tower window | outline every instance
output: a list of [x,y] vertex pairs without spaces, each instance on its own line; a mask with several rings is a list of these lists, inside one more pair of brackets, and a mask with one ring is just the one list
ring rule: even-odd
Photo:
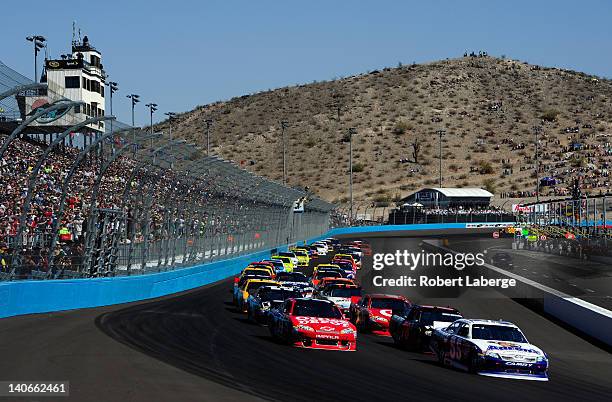
[[65,79],[65,88],[79,88],[80,86],[80,80],[78,76],[66,76]]

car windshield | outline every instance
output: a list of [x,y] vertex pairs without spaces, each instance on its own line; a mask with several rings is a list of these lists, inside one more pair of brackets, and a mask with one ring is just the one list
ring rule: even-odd
[[340,273],[333,271],[318,271],[316,277],[317,279],[321,279],[327,277],[337,278],[341,277]]
[[316,317],[325,318],[335,318],[339,319],[343,316],[336,306],[329,302],[320,301],[312,300],[296,300],[293,310],[293,315],[298,316]]
[[287,253],[283,252],[278,254],[285,257],[289,257],[290,258],[295,257],[295,254],[293,253]]
[[307,253],[304,251],[297,251],[295,252],[296,256],[307,256]]
[[406,302],[400,299],[384,298],[373,298],[371,304],[371,308],[379,309],[402,310],[406,307]]
[[261,301],[284,300],[288,298],[292,298],[301,297],[301,293],[297,291],[285,289],[275,289],[263,288],[259,290],[258,295]]
[[336,297],[349,298],[355,296],[360,296],[361,294],[361,288],[333,288],[329,290],[328,295],[331,297]]
[[514,342],[523,343],[528,342],[518,328],[514,327],[498,325],[492,325],[472,324],[472,339],[493,340]]
[[270,277],[270,275],[269,274],[264,276],[265,275],[254,275],[248,274],[244,276],[239,280],[238,285],[240,287],[242,287],[246,282],[247,281],[251,279],[269,279]]
[[437,310],[425,310],[421,312],[421,323],[425,325],[433,325],[433,321],[442,322],[453,322],[457,320],[462,318],[462,316],[458,314],[454,313],[441,311]]
[[250,275],[257,275],[266,276],[270,276],[270,272],[268,270],[264,269],[250,269],[246,272]]
[[248,284],[246,289],[245,290],[250,293],[251,293],[260,288],[261,286],[270,285],[270,283],[268,282],[252,282]]
[[338,261],[340,262],[336,262],[336,266],[337,265],[342,269],[346,271],[347,270],[353,270],[352,265],[350,262],[344,262]]
[[279,273],[276,279],[280,282],[308,282],[307,278],[304,274],[300,273],[295,272],[291,273]]

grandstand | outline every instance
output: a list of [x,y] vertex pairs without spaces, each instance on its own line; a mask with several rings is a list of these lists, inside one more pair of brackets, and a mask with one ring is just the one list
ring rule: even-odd
[[[112,115],[82,116],[73,112],[80,103],[63,97],[43,84],[35,84],[0,62],[0,169],[2,189],[0,195],[0,280],[76,278],[127,275],[174,269],[238,255],[259,249],[272,247],[319,234],[327,229],[333,205],[313,197],[304,191],[290,188],[245,171],[232,163],[205,154],[197,147],[182,140],[171,140],[162,133],[153,133],[116,121],[111,125],[104,125],[104,132],[91,135],[84,129],[98,122],[116,120]],[[49,99],[42,106],[27,113],[19,107],[20,99],[32,94]],[[300,198],[306,199],[304,212],[294,213],[292,206]],[[77,133],[89,138],[77,146],[70,140]],[[61,112],[62,124],[47,117]]]

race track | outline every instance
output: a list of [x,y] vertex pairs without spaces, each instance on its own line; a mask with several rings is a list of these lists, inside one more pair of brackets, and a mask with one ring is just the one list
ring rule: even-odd
[[[220,400],[339,401],[410,400],[439,401],[551,401],[609,401],[612,394],[612,355],[494,290],[469,290],[460,294],[459,298],[432,298],[402,289],[404,294],[416,302],[455,306],[467,317],[511,320],[520,326],[531,342],[541,347],[550,357],[550,381],[545,383],[482,377],[440,367],[430,355],[407,352],[396,348],[390,338],[359,334],[358,351],[353,353],[299,349],[277,344],[271,340],[267,328],[251,324],[231,307],[230,279],[195,290],[159,300],[105,308],[11,318],[0,320],[0,380],[71,380],[71,401],[216,401]],[[397,249],[419,249],[420,240],[406,238],[370,239],[374,252],[393,252]],[[360,276],[364,289],[371,291],[372,264],[366,260]],[[394,289],[388,289],[388,293],[401,293]]]

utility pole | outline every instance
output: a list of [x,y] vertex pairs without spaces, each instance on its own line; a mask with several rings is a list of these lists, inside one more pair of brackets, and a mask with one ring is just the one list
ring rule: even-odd
[[539,134],[541,131],[542,127],[540,126],[533,126],[533,128],[535,135],[535,161],[536,183],[536,201],[538,202],[540,201],[539,194],[540,190],[539,169]]
[[37,55],[40,50],[45,47],[44,41],[45,42],[47,41],[46,40],[44,36],[38,35],[34,35],[26,37],[26,40],[32,42],[34,47],[34,82],[38,84],[37,65]]
[[284,120],[283,119],[280,123],[282,131],[282,150],[283,158],[282,156],[283,168],[283,184],[286,184],[287,169],[286,168],[286,145],[285,130],[288,126],[288,122]]
[[206,130],[207,148],[207,156],[211,155],[210,154],[210,128],[213,122],[213,120],[211,119],[207,119],[205,120],[206,126]]
[[442,138],[445,134],[445,130],[439,130],[435,132],[438,134],[439,138],[439,187],[442,188]]
[[356,128],[349,128],[348,132],[349,136],[349,188],[350,208],[350,212],[349,223],[352,224],[353,220],[353,164],[352,137],[357,134]]
[[144,105],[150,109],[150,134],[153,134],[153,116],[154,112],[158,110],[157,107],[158,105],[154,103],[149,103],[149,104]]

